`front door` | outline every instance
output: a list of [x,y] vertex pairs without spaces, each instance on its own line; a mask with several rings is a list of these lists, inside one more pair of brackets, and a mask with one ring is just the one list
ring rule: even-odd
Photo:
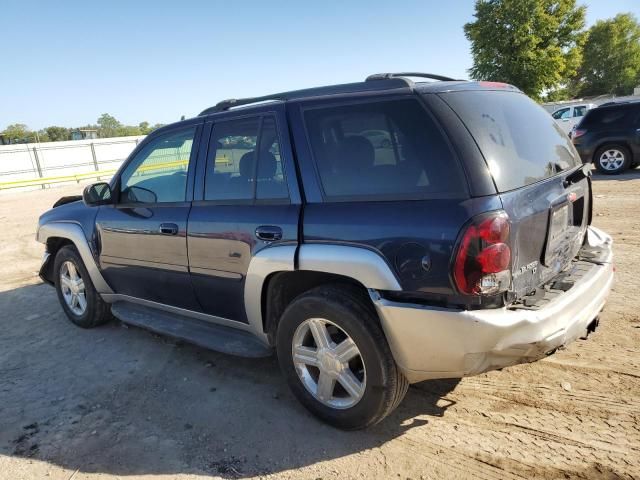
[[245,278],[253,255],[263,249],[277,245],[297,243],[300,200],[292,157],[285,125],[283,105],[272,105],[251,115],[233,112],[222,114],[207,126],[211,133],[207,155],[200,155],[195,197],[188,224],[188,243],[191,278],[199,301],[206,313],[230,320],[247,322],[244,306],[244,292]]
[[169,305],[196,310],[200,309],[189,279],[186,233],[193,183],[196,148],[202,125],[194,124],[187,126],[181,126],[148,139],[120,172],[120,176],[114,184],[116,204],[101,207],[96,219],[100,245],[100,265],[106,279],[115,292],[119,294]]

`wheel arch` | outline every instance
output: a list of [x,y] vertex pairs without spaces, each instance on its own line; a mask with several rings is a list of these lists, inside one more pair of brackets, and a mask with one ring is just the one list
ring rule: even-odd
[[79,224],[72,222],[50,222],[39,226],[37,234],[37,240],[47,246],[48,257],[46,263],[47,264],[42,266],[49,269],[53,268],[48,264],[52,264],[55,254],[49,251],[50,246],[56,248],[55,253],[64,246],[70,244],[76,248],[88,272],[95,289],[100,294],[108,294],[113,293],[113,291],[103,277],[99,269],[83,230]]
[[402,290],[394,273],[381,255],[367,248],[352,246],[329,244],[306,244],[297,248],[293,246],[278,246],[265,249],[254,256],[249,267],[245,287],[245,309],[253,331],[266,343],[273,345],[278,321],[287,305],[296,297],[311,289],[324,284],[340,284],[352,289],[369,301],[368,290]]

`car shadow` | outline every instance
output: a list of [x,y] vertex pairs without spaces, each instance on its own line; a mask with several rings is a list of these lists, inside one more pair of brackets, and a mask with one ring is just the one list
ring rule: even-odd
[[114,322],[94,330],[83,330],[72,325],[63,314],[53,288],[39,284],[0,293],[0,455],[42,460],[71,470],[118,475],[153,474],[211,474],[229,478],[239,478],[294,469],[376,448],[415,427],[429,424],[430,418],[441,416],[452,403],[445,397],[458,385],[458,380],[429,381],[412,386],[400,407],[381,423],[363,431],[344,432],[325,425],[310,415],[292,396],[279,373],[276,358],[246,359],[216,353]]
[[617,175],[608,175],[600,173],[594,169],[592,179],[595,181],[600,181],[605,180],[612,181],[628,181],[638,179],[640,178],[640,168],[637,167],[633,169],[629,169],[622,173]]

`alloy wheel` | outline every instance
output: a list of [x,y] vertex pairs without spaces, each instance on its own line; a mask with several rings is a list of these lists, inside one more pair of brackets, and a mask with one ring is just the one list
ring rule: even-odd
[[326,319],[320,318],[311,318],[304,321],[297,327],[292,340],[292,355],[295,368],[299,378],[309,393],[317,400],[323,404],[332,408],[343,409],[352,407],[360,401],[364,395],[366,384],[366,371],[362,356],[356,344],[348,334],[334,323]]
[[75,264],[71,261],[65,261],[60,268],[60,284],[63,298],[66,304],[74,314],[80,316],[84,314],[87,308],[87,302],[84,282]]
[[625,160],[624,153],[619,150],[615,149],[607,149],[600,155],[599,162],[603,169],[608,171],[612,171],[619,170],[623,165]]

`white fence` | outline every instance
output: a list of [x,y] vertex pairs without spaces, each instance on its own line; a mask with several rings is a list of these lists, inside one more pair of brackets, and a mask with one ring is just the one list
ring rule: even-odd
[[144,136],[100,139],[39,143],[0,146],[0,189],[31,187],[41,185],[47,185],[98,177],[101,172],[105,178],[109,178],[136,146]]

